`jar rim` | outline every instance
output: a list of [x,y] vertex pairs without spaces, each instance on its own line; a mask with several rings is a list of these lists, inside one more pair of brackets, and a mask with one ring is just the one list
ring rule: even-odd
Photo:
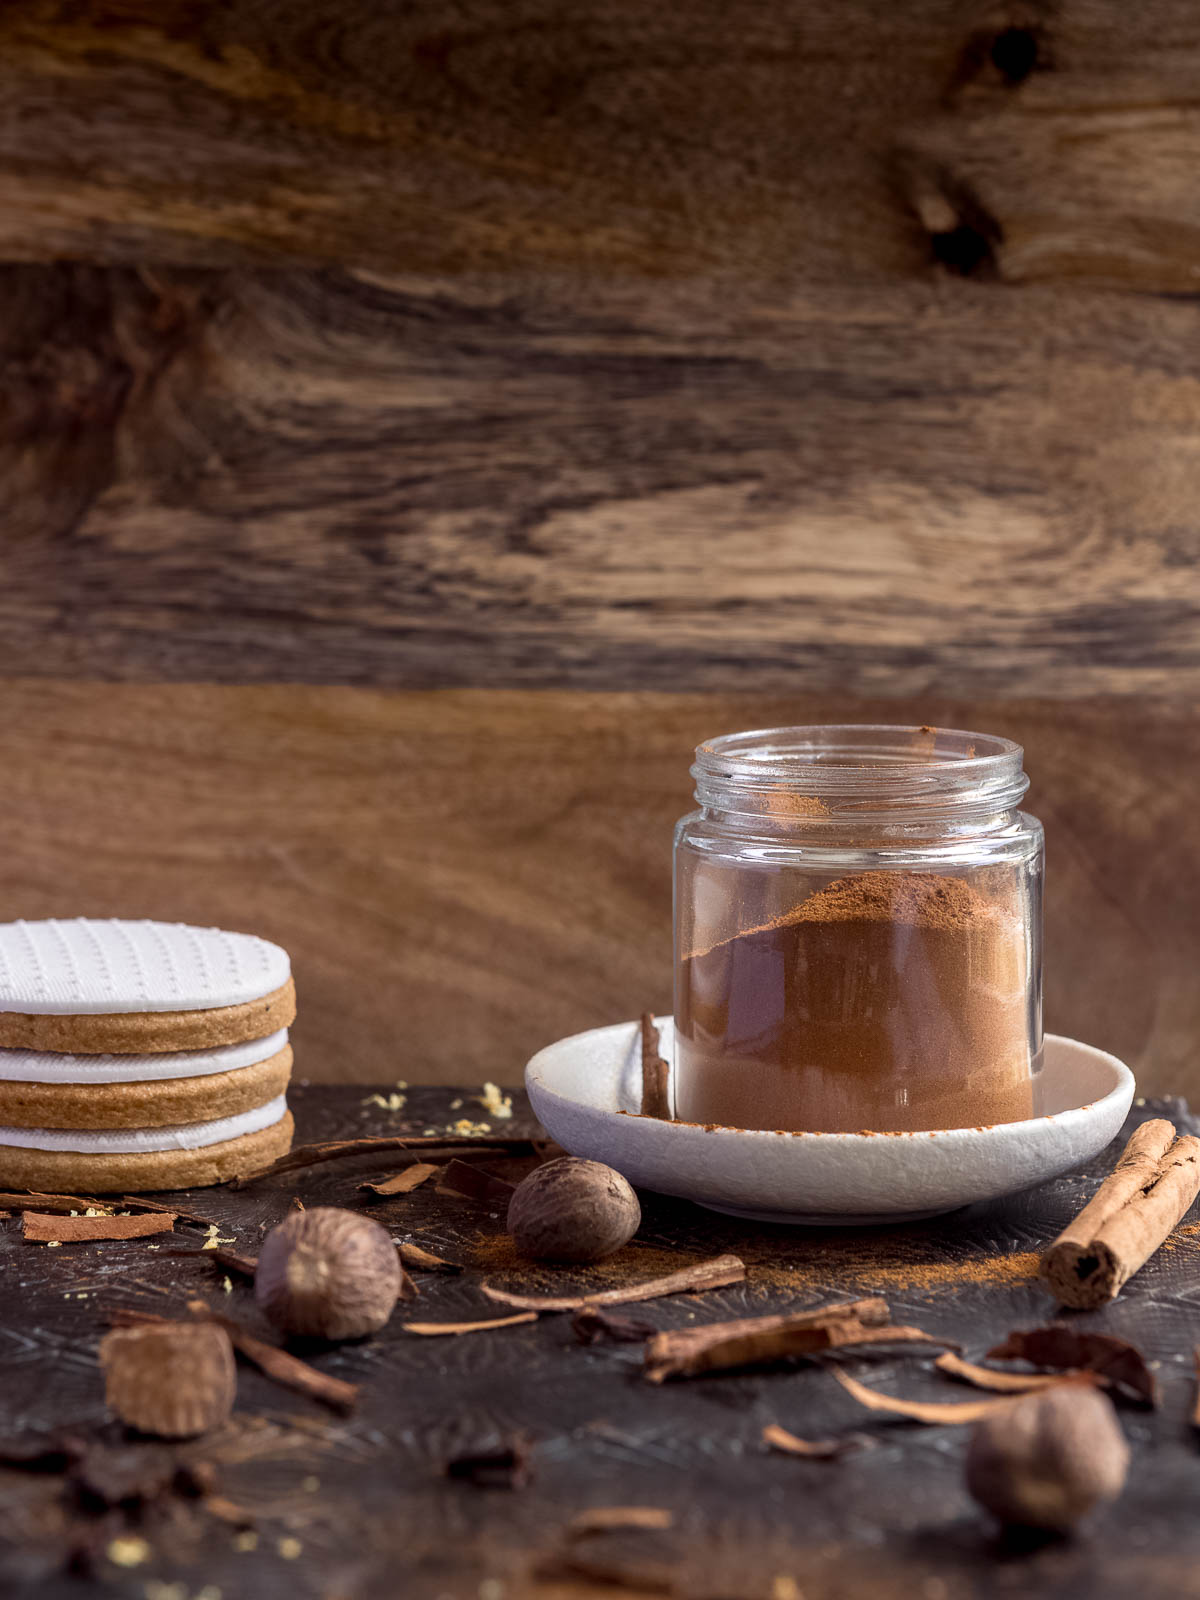
[[872,802],[889,806],[944,804],[955,808],[985,802],[1000,810],[1017,804],[1029,786],[1023,770],[1023,746],[1005,737],[931,725],[813,724],[752,730],[710,738],[697,746],[693,771],[700,803],[731,802],[770,790],[822,801]]

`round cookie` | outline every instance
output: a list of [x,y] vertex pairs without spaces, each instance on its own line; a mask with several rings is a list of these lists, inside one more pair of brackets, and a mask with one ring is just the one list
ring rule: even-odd
[[288,956],[280,947],[251,935],[142,920],[55,920],[0,924],[0,1048],[71,1053],[156,1053],[220,1047],[272,1033],[294,1021],[295,1001]]
[[0,1126],[63,1129],[101,1129],[142,1128],[207,1121],[237,1115],[273,1100],[286,1091],[293,1060],[291,1046],[286,1046],[265,1061],[215,1074],[115,1083],[31,1082],[0,1079]]
[[291,1145],[294,1124],[291,1113],[287,1111],[277,1123],[251,1133],[196,1148],[155,1151],[83,1153],[59,1150],[51,1151],[0,1145],[0,1182],[12,1189],[48,1192],[82,1192],[88,1194],[154,1192],[199,1187],[225,1182],[261,1168],[286,1153]]

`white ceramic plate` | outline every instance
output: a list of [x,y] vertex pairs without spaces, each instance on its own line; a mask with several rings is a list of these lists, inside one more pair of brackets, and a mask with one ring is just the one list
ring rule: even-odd
[[[1019,1191],[1071,1170],[1100,1152],[1119,1130],[1129,1110],[1135,1088],[1131,1070],[1109,1053],[1060,1036],[1048,1035],[1035,1095],[1040,1115],[1031,1120],[985,1128],[885,1135],[794,1133],[705,1128],[630,1115],[640,1106],[640,1041],[637,1023],[624,1023],[570,1036],[540,1051],[526,1066],[526,1084],[535,1113],[551,1137],[571,1153],[610,1164],[637,1186],[691,1200],[708,1207],[766,1221],[844,1225],[913,1219]],[[664,1056],[673,1058],[673,1028],[670,1019],[659,1019]]]

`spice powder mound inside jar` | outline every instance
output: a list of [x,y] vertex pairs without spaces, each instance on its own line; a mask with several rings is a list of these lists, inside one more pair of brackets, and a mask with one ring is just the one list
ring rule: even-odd
[[706,948],[684,953],[678,976],[676,1115],[684,1121],[740,1127],[814,1132],[913,1131],[979,1126],[1025,1119],[1033,1114],[1031,1030],[1027,996],[1028,951],[1022,918],[963,879],[924,872],[876,870],[843,877],[818,890],[783,915]]

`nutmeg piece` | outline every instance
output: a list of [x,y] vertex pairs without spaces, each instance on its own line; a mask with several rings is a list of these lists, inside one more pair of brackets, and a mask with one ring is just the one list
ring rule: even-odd
[[255,1300],[271,1322],[285,1333],[340,1340],[362,1337],[380,1329],[389,1319],[401,1290],[402,1274],[397,1249],[384,1229],[372,1219],[340,1208],[319,1207],[294,1213],[267,1235],[259,1255],[255,1281]]
[[537,1259],[567,1263],[595,1262],[613,1253],[631,1239],[640,1225],[641,1213],[636,1193],[624,1177],[603,1163],[567,1156],[544,1163],[521,1182],[510,1199],[506,1226],[520,1253]]
[[140,1431],[166,1438],[192,1438],[228,1420],[236,1395],[236,1367],[231,1341],[224,1329],[213,1323],[201,1322],[114,1329],[100,1342],[99,1357],[105,1376],[106,1399],[110,1408],[125,1424]]
[[1066,1533],[1097,1504],[1115,1499],[1124,1487],[1130,1451],[1108,1396],[1094,1388],[1068,1383],[1020,1397],[1002,1409],[982,1419],[973,1431],[966,1458],[966,1483],[972,1496],[1003,1523]]

